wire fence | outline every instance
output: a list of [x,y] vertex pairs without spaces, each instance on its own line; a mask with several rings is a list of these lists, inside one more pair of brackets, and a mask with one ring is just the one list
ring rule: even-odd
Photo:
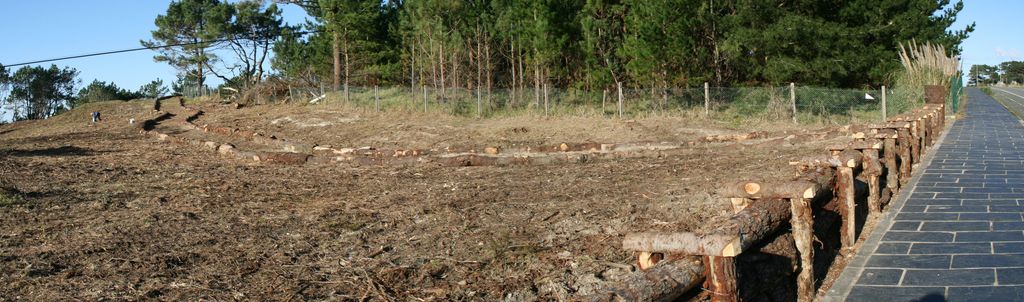
[[258,103],[267,102],[303,102],[327,106],[341,104],[379,111],[439,111],[462,116],[489,117],[520,113],[543,115],[598,115],[612,117],[634,117],[650,115],[677,115],[724,120],[737,120],[790,121],[800,123],[827,122],[832,123],[876,122],[911,109],[923,101],[903,95],[914,95],[888,89],[884,95],[881,90],[861,89],[841,89],[788,85],[757,87],[704,87],[657,89],[611,89],[597,90],[554,88],[549,87],[514,89],[482,89],[418,87],[351,87],[334,91],[326,87],[311,87],[289,86],[277,94],[270,93],[250,101]]

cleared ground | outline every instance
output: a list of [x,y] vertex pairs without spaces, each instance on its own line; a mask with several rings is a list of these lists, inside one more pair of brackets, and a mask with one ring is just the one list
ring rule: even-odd
[[[512,117],[479,120],[420,113],[375,113],[339,106],[272,105],[241,108],[216,104],[194,104],[204,112],[192,123],[250,131],[300,144],[352,148],[463,150],[493,146],[509,150],[525,146],[589,143],[668,143],[683,146],[668,150],[638,152],[638,156],[575,163],[511,166],[451,167],[431,162],[375,165],[341,162],[278,165],[226,157],[206,148],[158,141],[127,122],[157,118],[152,102],[108,102],[88,105],[50,119],[0,126],[0,283],[0,296],[18,300],[118,299],[215,300],[512,300],[561,299],[590,293],[632,271],[633,255],[620,249],[623,234],[652,229],[687,231],[714,226],[731,212],[726,201],[713,195],[720,184],[743,179],[783,179],[796,175],[788,160],[822,154],[823,146],[849,139],[838,129],[801,130],[781,123],[735,130],[691,118],[655,117],[637,119]],[[156,129],[181,137],[235,144],[240,150],[273,150],[277,147],[176,126],[186,117],[178,103],[165,103],[161,109],[176,115],[156,124]],[[708,143],[707,136],[746,133],[764,129],[757,139]],[[89,111],[100,110],[106,120],[89,124]]]

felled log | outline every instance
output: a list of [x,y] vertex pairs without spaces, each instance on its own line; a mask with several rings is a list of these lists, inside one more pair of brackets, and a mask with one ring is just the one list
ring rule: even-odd
[[814,167],[848,167],[852,168],[860,166],[862,162],[862,155],[860,152],[850,149],[843,148],[841,149],[833,150],[833,155],[827,156],[812,157],[789,162],[790,165],[801,167],[801,170],[806,170],[811,169]]
[[263,161],[271,163],[279,164],[294,165],[300,165],[306,163],[311,156],[310,154],[301,153],[283,152],[267,152],[254,155],[254,159],[257,159],[257,161]]
[[906,128],[910,128],[911,122],[905,121],[900,118],[895,118],[894,120],[890,121],[883,124],[870,126],[871,128],[878,129],[893,129]]
[[[623,241],[623,248],[627,250],[646,252],[679,253],[690,255],[711,255],[727,257],[734,257],[742,253],[744,247],[743,236],[739,234],[721,233],[699,234],[688,232],[664,233],[651,233],[635,233],[626,235]],[[757,243],[748,241],[746,247]]]
[[752,200],[747,198],[729,198],[731,206],[732,206],[734,214],[738,213],[744,209],[750,204]]
[[863,159],[863,155],[862,153],[852,149],[848,149],[843,151],[836,157],[840,162],[840,167],[851,168],[855,168],[861,166]]
[[623,241],[623,249],[634,251],[677,253],[692,255],[734,257],[750,246],[754,246],[769,235],[773,233],[790,218],[789,201],[774,199],[760,201],[752,204],[743,211],[737,214],[715,229],[702,234],[687,232],[666,233],[656,232],[635,233],[626,235]]
[[800,168],[801,172],[808,170],[812,170],[821,167],[835,167],[843,165],[840,161],[832,156],[821,156],[819,157],[813,157],[789,162],[789,165],[796,166]]
[[598,291],[599,293],[587,296],[574,298],[573,301],[599,302],[612,301],[672,301],[701,283],[705,278],[706,268],[699,257],[686,257],[684,258],[662,261],[649,269],[636,271],[619,282]]
[[662,253],[643,252],[639,252],[637,258],[637,265],[639,269],[644,270],[648,269],[652,267],[664,259],[664,254]]
[[894,139],[898,137],[897,134],[897,130],[892,128],[882,128],[880,129],[874,129],[873,137],[877,139],[890,139],[890,138]]
[[742,181],[722,187],[718,192],[720,196],[731,198],[764,199],[803,198],[813,198],[818,190],[816,184],[804,181],[792,181],[768,183],[749,181]]

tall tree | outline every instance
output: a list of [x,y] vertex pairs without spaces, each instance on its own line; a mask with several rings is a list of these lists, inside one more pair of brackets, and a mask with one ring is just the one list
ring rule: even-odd
[[141,86],[136,93],[139,97],[152,98],[157,98],[164,95],[168,94],[168,88],[164,84],[163,79],[157,79]]
[[[345,94],[348,95],[348,90],[352,69],[354,64],[353,56],[368,48],[370,43],[375,42],[370,39],[373,35],[374,23],[380,12],[381,2],[374,0],[319,0],[320,13],[319,18],[324,21],[327,31],[332,35],[332,52],[334,63],[334,78],[333,85],[337,90],[342,78],[342,65],[344,70],[343,78]],[[359,58],[355,61],[361,60],[365,64],[365,58]]]
[[119,87],[112,82],[108,83],[103,81],[95,80],[94,81],[79,91],[74,101],[74,107],[85,103],[98,101],[119,100],[130,100],[143,97],[139,93],[127,90]]
[[7,94],[9,90],[10,85],[9,84],[9,76],[8,72],[3,64],[0,64],[0,109],[3,109],[3,107],[7,98]]
[[588,0],[582,9],[580,19],[582,38],[578,43],[582,44],[584,60],[583,77],[587,87],[597,88],[614,86],[616,82],[625,81],[624,65],[616,53],[623,43],[625,37],[624,26],[627,7],[618,0]]
[[176,46],[158,48],[159,55],[155,56],[154,60],[158,62],[166,62],[178,69],[180,73],[190,74],[197,81],[196,85],[201,87],[205,86],[206,75],[210,72],[210,65],[217,57],[208,50],[216,44],[215,42],[230,25],[231,6],[222,4],[219,0],[182,0],[171,2],[165,14],[158,15],[154,22],[158,29],[151,31],[153,40],[139,42],[146,47],[156,47],[166,45],[180,45]]
[[1000,82],[999,68],[997,66],[985,65],[972,65],[969,72],[968,79],[968,84],[977,86],[984,85],[992,85]]
[[1020,61],[1009,61],[998,64],[1001,71],[1001,75],[999,79],[1002,83],[1010,84],[1014,83],[1019,84],[1024,83],[1024,62]]
[[7,80],[11,90],[6,100],[14,109],[14,120],[37,119],[43,119],[58,113],[74,105],[74,88],[78,71],[71,67],[59,68],[52,64],[49,68],[26,66],[19,69],[11,76]]
[[272,42],[282,34],[283,28],[283,21],[281,17],[281,12],[273,2],[264,9],[262,1],[252,0],[236,2],[230,10],[221,10],[232,13],[230,24],[221,30],[220,34],[226,38],[228,47],[236,55],[234,65],[227,68],[234,71],[233,79],[239,79],[241,83],[229,83],[236,86],[249,86],[260,82],[264,75],[264,65],[271,47]]
[[[300,26],[290,26],[283,29],[283,33],[273,46],[274,56],[271,60],[271,67],[288,79],[296,81],[315,88],[322,83],[329,82],[333,74],[333,67],[330,36],[324,33],[323,26],[316,23],[310,22]],[[296,33],[305,30],[313,33],[305,35],[300,35]]]

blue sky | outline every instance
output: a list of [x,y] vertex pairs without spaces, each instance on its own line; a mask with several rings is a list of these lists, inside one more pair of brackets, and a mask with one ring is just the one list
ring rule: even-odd
[[952,28],[960,29],[972,22],[976,22],[976,29],[962,45],[963,49],[962,59],[964,70],[968,70],[972,64],[982,64],[995,65],[1005,61],[1018,60],[1024,60],[1024,38],[1019,34],[1019,30],[1024,27],[1024,1],[1016,0],[964,0],[965,9],[958,15],[957,23]]
[[[74,55],[141,47],[139,41],[151,39],[150,32],[155,29],[154,20],[157,15],[165,13],[170,1],[136,0],[63,1],[45,0],[28,1],[10,1],[4,4],[3,15],[0,19],[0,49],[0,64],[6,65]],[[143,51],[60,61],[39,64],[45,66],[52,64],[73,67],[80,71],[81,87],[96,79],[115,82],[120,87],[133,90],[150,81],[160,78],[169,83],[176,79],[176,72],[169,64],[153,62],[154,51]],[[293,5],[282,5],[285,23],[298,24],[303,23],[306,16],[301,9]]]

